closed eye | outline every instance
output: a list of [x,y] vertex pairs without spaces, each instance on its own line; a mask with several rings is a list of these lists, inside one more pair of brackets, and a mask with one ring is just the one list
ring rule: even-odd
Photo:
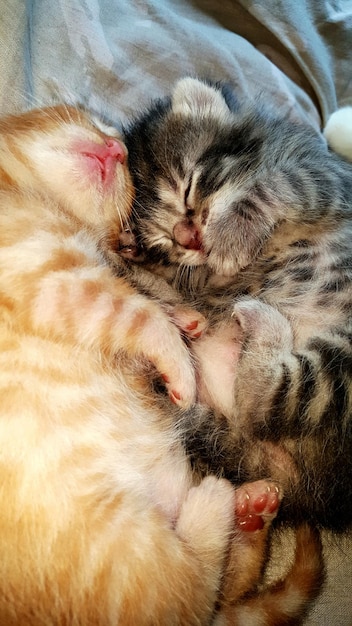
[[191,178],[187,187],[185,191],[184,198],[184,204],[187,205],[187,200],[190,193],[190,191],[192,183],[192,178]]

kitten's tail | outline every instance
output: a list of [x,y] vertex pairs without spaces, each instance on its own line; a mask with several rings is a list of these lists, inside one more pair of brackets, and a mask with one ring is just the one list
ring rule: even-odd
[[352,161],[352,106],[347,106],[339,109],[330,116],[324,129],[323,133],[331,149],[348,160]]
[[290,570],[282,579],[255,593],[255,595],[249,594],[236,606],[230,608],[224,621],[218,624],[223,626],[297,626],[301,624],[314,600],[320,592],[324,579],[325,573],[321,540],[319,531],[305,524],[296,530],[296,544],[294,560]]

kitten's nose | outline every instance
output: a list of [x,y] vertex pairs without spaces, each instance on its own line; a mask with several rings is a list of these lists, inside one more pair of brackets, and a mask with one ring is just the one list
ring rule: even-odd
[[117,163],[124,164],[127,158],[127,149],[121,141],[111,137],[104,137],[104,143],[98,143],[89,139],[87,140],[79,140],[72,145],[72,149],[84,158],[86,171],[94,177],[99,173],[102,182],[108,186],[113,182],[116,171]]
[[108,160],[113,160],[122,163],[124,163],[127,157],[127,149],[121,141],[111,137],[106,137],[103,144],[90,140],[84,140],[78,141],[73,144],[72,148],[83,156],[94,158],[103,163]]
[[201,236],[199,231],[192,221],[185,219],[175,225],[173,232],[175,240],[186,249],[195,250],[202,250],[202,241]]
[[114,158],[121,163],[124,163],[125,159],[126,159],[127,153],[125,146],[121,142],[116,139],[112,138],[108,138],[105,142],[106,147],[108,152],[108,155]]

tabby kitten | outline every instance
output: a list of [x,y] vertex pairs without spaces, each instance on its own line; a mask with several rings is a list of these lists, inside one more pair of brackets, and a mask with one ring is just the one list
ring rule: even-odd
[[[233,487],[227,481],[210,476],[202,480],[193,473],[173,423],[176,406],[153,393],[151,363],[160,371],[173,402],[185,407],[195,399],[194,371],[186,348],[174,323],[156,303],[137,293],[124,279],[113,276],[105,251],[118,240],[122,221],[128,217],[132,196],[125,145],[77,108],[58,106],[0,120],[0,324],[0,382],[1,404],[0,435],[0,626],[30,626],[74,624],[78,626],[206,625],[235,623],[234,588],[240,596],[256,583],[265,557],[266,536],[282,496],[274,484],[265,480],[240,488],[235,499]],[[298,535],[297,557],[288,581],[305,559],[305,543],[312,552],[313,561],[302,565],[309,587],[290,587],[297,619],[316,592],[321,573],[321,550],[318,537],[304,527]],[[173,318],[191,335],[201,316],[179,307]],[[237,557],[249,561],[245,573],[232,571]],[[273,601],[280,603],[282,591],[272,590]],[[225,570],[229,547],[231,556],[227,577]],[[252,603],[247,609],[254,615],[258,609]],[[223,598],[218,595],[223,580]]]
[[[216,337],[212,360],[201,358],[201,343],[194,346],[203,365],[203,397],[218,411],[215,415],[199,407],[199,415],[184,420],[190,453],[214,470],[223,470],[234,483],[269,475],[284,482],[285,495],[280,518],[299,523],[302,518],[335,530],[343,530],[352,523],[352,352],[351,348],[352,326],[351,306],[352,166],[329,152],[322,136],[305,126],[283,119],[260,103],[238,102],[226,89],[186,77],[177,83],[171,97],[157,102],[127,129],[126,138],[136,191],[129,245],[121,245],[124,256],[144,261],[147,268],[164,277],[177,288],[180,294],[210,316],[210,334]],[[216,346],[221,344],[224,350],[216,357]],[[204,367],[209,369],[205,390]]]

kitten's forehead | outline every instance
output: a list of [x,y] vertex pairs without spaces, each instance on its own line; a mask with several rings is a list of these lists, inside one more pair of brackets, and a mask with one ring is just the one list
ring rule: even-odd
[[44,140],[57,135],[64,139],[65,132],[70,133],[78,132],[78,129],[84,129],[88,132],[97,133],[97,132],[114,137],[120,138],[120,133],[114,128],[106,124],[98,116],[86,111],[82,108],[64,104],[50,106],[39,109],[34,109],[22,114],[21,116],[11,116],[5,119],[1,125],[1,133],[14,135],[20,141],[22,137],[29,140],[32,135],[34,141]]
[[96,115],[79,108],[63,105],[59,105],[32,112],[29,121],[29,125],[24,128],[19,127],[15,140],[22,148],[24,152],[42,151],[49,150],[51,161],[53,157],[52,150],[70,150],[76,142],[91,141],[97,144],[104,144],[106,138],[121,139],[120,133],[114,128],[108,125]]
[[183,176],[196,166],[206,152],[210,149],[214,142],[222,133],[222,129],[218,119],[207,118],[207,119],[196,117],[179,115],[171,109],[165,118],[163,125],[159,127],[159,134],[157,139],[158,149],[164,150],[164,164],[171,166],[179,176]]
[[182,170],[187,171],[198,163],[211,148],[214,153],[214,145],[221,154],[221,145],[228,151],[229,137],[233,138],[233,131],[236,125],[239,110],[234,111],[230,109],[220,88],[211,85],[193,78],[180,79],[176,84],[171,97],[165,104],[163,120],[161,124],[160,109],[155,118],[155,127],[159,133],[157,140],[159,146],[165,150],[165,159],[183,174]]

